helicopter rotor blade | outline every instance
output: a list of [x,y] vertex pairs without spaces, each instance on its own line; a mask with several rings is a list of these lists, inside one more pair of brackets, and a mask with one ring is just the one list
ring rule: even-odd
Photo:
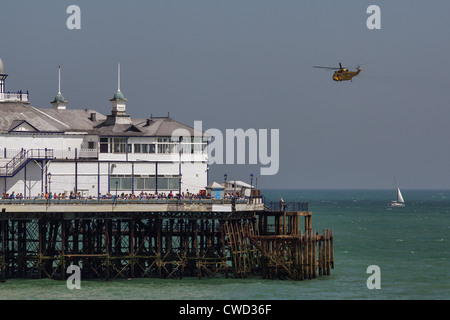
[[338,70],[341,68],[329,67],[315,66],[312,67],[315,68],[319,68],[331,70]]

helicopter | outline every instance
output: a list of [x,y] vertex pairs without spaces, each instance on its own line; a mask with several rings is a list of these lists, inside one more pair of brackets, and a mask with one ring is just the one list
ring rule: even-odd
[[321,68],[331,70],[338,70],[334,72],[333,79],[335,81],[348,81],[348,80],[352,81],[352,78],[358,75],[362,69],[358,65],[357,67],[357,71],[350,71],[347,69],[343,67],[341,63],[339,63],[339,68],[331,67],[312,66],[315,68]]

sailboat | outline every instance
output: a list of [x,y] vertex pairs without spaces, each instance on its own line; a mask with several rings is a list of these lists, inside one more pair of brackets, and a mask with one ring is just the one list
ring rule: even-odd
[[388,204],[389,207],[405,207],[405,202],[403,198],[402,194],[399,187],[397,183],[396,182],[397,192],[397,200],[389,203]]

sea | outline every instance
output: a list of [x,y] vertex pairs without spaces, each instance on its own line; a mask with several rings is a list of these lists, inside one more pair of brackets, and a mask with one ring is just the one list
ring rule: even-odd
[[333,229],[335,266],[330,275],[302,281],[280,280],[266,280],[256,276],[244,279],[219,277],[213,278],[154,279],[150,278],[107,281],[81,279],[80,289],[69,289],[65,281],[45,279],[9,279],[0,285],[0,300],[181,300],[185,301],[220,300],[234,301],[291,300],[448,300],[450,296],[449,260],[450,256],[450,190],[401,190],[407,206],[400,208],[388,208],[387,203],[396,198],[395,190],[263,190],[266,201],[278,201],[282,196],[285,202],[308,202],[312,217],[312,228],[320,233],[325,229]]

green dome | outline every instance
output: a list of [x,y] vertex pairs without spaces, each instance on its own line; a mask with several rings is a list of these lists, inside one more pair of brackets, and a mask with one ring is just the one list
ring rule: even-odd
[[63,95],[60,93],[58,93],[55,97],[53,102],[65,102]]

